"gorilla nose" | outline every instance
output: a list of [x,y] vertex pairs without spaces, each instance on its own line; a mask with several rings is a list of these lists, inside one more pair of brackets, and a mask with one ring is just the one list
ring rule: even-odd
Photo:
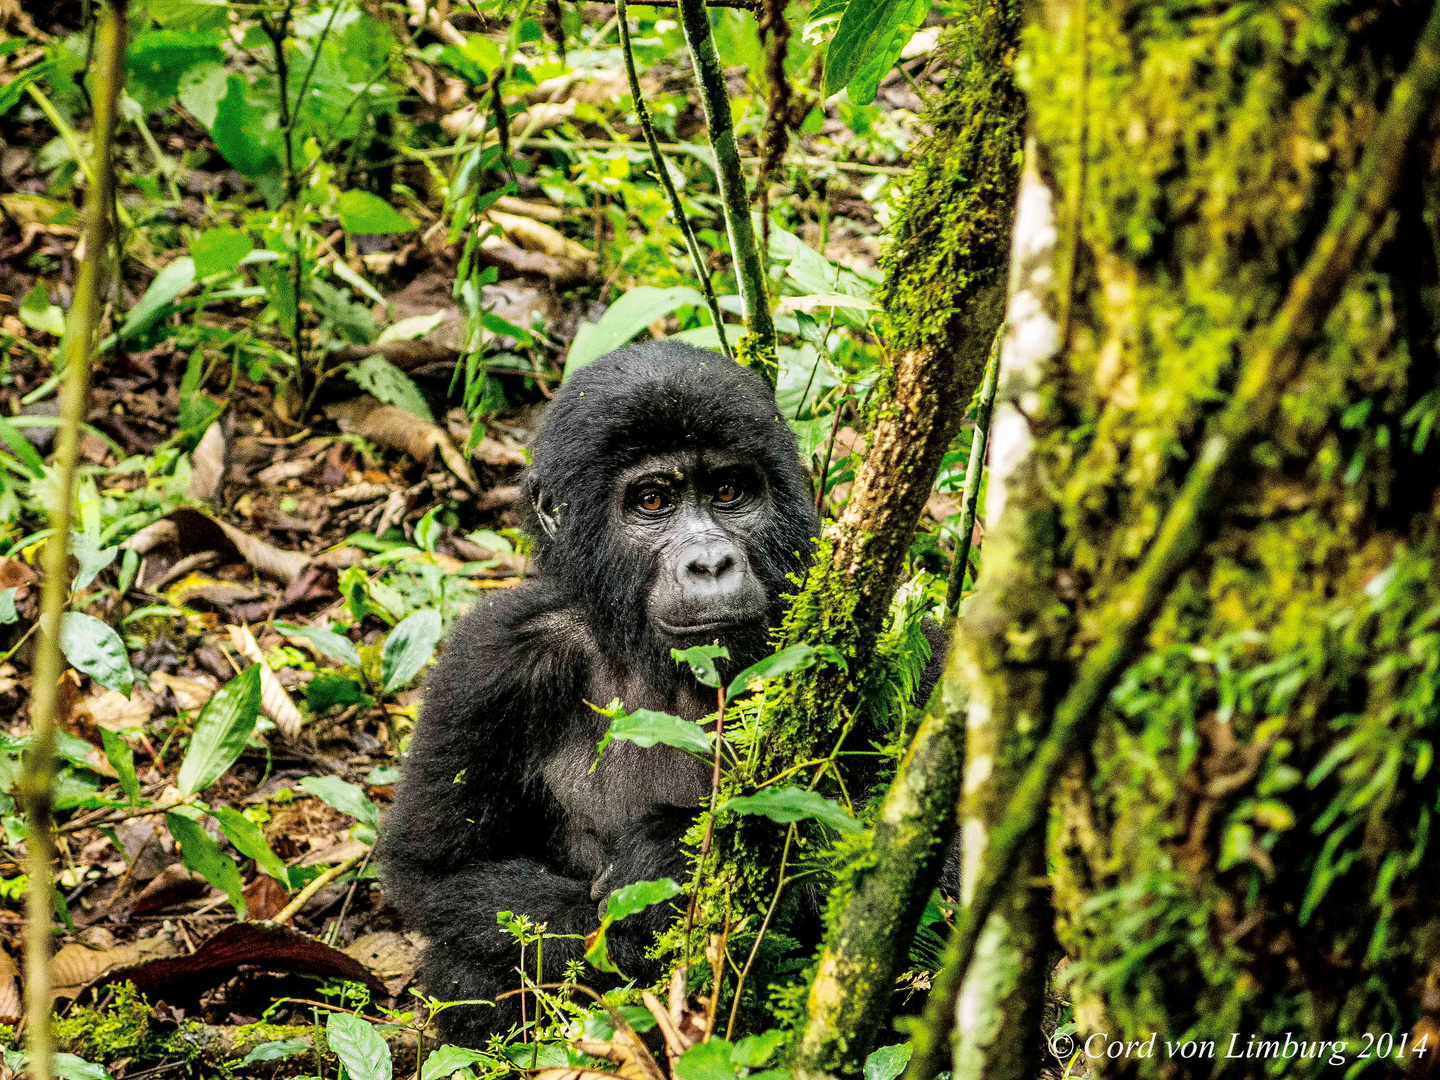
[[733,576],[738,567],[733,549],[728,543],[711,542],[689,552],[683,566],[684,576],[687,582],[703,586],[710,583],[718,584],[726,577]]

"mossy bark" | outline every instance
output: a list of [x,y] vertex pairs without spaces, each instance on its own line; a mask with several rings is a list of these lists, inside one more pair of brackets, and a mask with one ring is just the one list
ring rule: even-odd
[[[1158,1035],[1159,1053],[1086,1061],[1092,1073],[1173,1077],[1252,1074],[1276,1062],[1224,1058],[1232,1038],[1343,1042],[1352,1063],[1386,1031],[1392,1056],[1408,1035],[1406,1067],[1433,1061],[1409,1054],[1440,1012],[1423,988],[1440,963],[1440,898],[1427,886],[1440,869],[1431,820],[1440,790],[1433,762],[1440,703],[1440,551],[1437,333],[1440,329],[1440,225],[1434,210],[1440,163],[1432,98],[1417,132],[1387,151],[1357,192],[1352,188],[1405,72],[1437,60],[1417,48],[1432,5],[1269,4],[1163,9],[1126,0],[1048,3],[1027,34],[1027,84],[1039,175],[1053,205],[1078,208],[1076,221],[1061,220],[1051,268],[1066,292],[1056,350],[1027,405],[1009,396],[1029,440],[1022,487],[1051,524],[1048,594],[994,609],[997,674],[1011,688],[1042,677],[1054,702],[1123,616],[1116,606],[1158,544],[1238,400],[1263,405],[1261,431],[1238,429],[1178,580],[1165,589],[1100,717],[1094,743],[1062,785],[1048,840],[1059,935],[1072,960],[1065,975],[1080,1030],[1123,1042]],[[1335,1066],[1297,1050],[1286,1066],[1292,1075],[1316,1075]],[[1167,1054],[1165,1040],[1213,1042],[1214,1056]],[[1329,242],[1352,243],[1350,258],[1313,268]],[[992,532],[980,592],[1004,546]],[[1085,79],[1075,45],[1082,18],[1089,50]],[[1387,191],[1379,216],[1362,205],[1372,190]],[[1326,301],[1306,308],[1305,288]]]

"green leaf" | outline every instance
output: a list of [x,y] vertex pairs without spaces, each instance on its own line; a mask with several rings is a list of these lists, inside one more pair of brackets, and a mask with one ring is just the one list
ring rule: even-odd
[[215,128],[220,105],[228,90],[227,71],[222,63],[212,62],[192,66],[179,78],[177,95],[180,103],[198,122],[208,130]]
[[361,659],[353,642],[348,638],[329,629],[316,626],[291,624],[277,621],[273,625],[276,630],[284,635],[306,641],[313,645],[321,654],[356,668],[362,667]]
[[304,687],[305,700],[312,712],[319,714],[336,705],[373,704],[374,700],[355,679],[331,672],[318,672]]
[[616,714],[600,710],[612,718],[611,725],[597,745],[597,757],[612,739],[621,739],[645,748],[661,744],[707,756],[711,750],[711,737],[697,724],[663,712],[641,709],[632,712]]
[[189,869],[199,874],[209,883],[227,895],[238,920],[244,921],[246,913],[242,881],[235,861],[223,853],[198,822],[180,813],[166,813],[166,822],[172,836],[180,844],[183,864]]
[[77,592],[91,584],[99,572],[113,563],[119,552],[119,548],[115,546],[100,548],[95,537],[87,533],[71,531],[70,552],[79,563],[76,577],[71,586],[72,590]]
[[872,1052],[865,1061],[863,1069],[864,1080],[894,1080],[902,1074],[912,1055],[913,1045],[907,1042],[879,1048]]
[[444,1080],[457,1070],[463,1069],[482,1061],[493,1061],[488,1055],[475,1050],[448,1044],[444,1044],[429,1053],[426,1057],[420,1073],[420,1080]]
[[334,776],[305,777],[299,783],[300,787],[334,808],[374,828],[378,828],[379,810],[360,787]]
[[197,720],[194,734],[181,766],[178,779],[180,794],[187,795],[203,790],[220,778],[238,759],[253,732],[259,715],[260,697],[260,664],[250,667],[220,688],[205,705]]
[[134,681],[134,676],[124,644],[114,630],[102,621],[89,615],[68,611],[62,616],[59,636],[61,649],[70,665],[108,689],[116,690],[128,696]]
[[615,301],[596,324],[580,324],[587,328],[583,334],[577,332],[567,358],[564,374],[565,379],[590,362],[624,345],[652,323],[682,306],[704,304],[704,299],[695,289],[685,286],[662,288],[638,285]]
[[433,331],[443,322],[447,313],[444,309],[428,315],[416,315],[399,320],[382,331],[376,341],[381,344],[392,341],[419,339]]
[[440,613],[432,609],[415,612],[399,623],[389,634],[382,649],[381,668],[383,691],[388,694],[406,685],[432,657],[442,635],[442,621]]
[[38,478],[45,476],[45,468],[43,459],[33,444],[7,419],[0,417],[0,437],[32,475]]
[[311,1050],[312,1044],[308,1037],[298,1037],[261,1043],[252,1048],[249,1052],[238,1064],[242,1068],[255,1064],[284,1059]]
[[18,614],[15,603],[15,598],[18,592],[18,585],[0,590],[0,624],[8,624],[18,621]]
[[435,424],[434,416],[419,389],[409,376],[381,356],[372,355],[346,369],[346,377],[381,401],[398,406],[430,424]]
[[613,890],[607,898],[604,918],[612,924],[680,894],[681,888],[672,878],[636,882]]
[[930,0],[849,0],[826,52],[823,96],[828,97],[849,86],[852,104],[869,104],[873,99],[880,80],[890,69],[929,8]]
[[384,1039],[374,1025],[360,1017],[347,1012],[329,1014],[326,1027],[326,1042],[344,1066],[351,1080],[391,1080],[393,1068],[389,1049]]
[[586,960],[598,969],[604,971],[619,972],[609,957],[605,934],[614,923],[680,894],[681,888],[673,879],[664,878],[656,880],[636,882],[613,890],[606,899],[606,905],[599,929],[585,955]]
[[733,1065],[753,1068],[766,1064],[786,1039],[786,1031],[775,1029],[763,1033],[747,1037],[736,1043],[730,1056],[730,1060]]
[[729,659],[729,653],[726,647],[718,645],[703,645],[680,650],[671,649],[672,658],[678,662],[688,664],[695,678],[703,685],[718,688],[720,684],[720,677],[715,665],[716,659]]
[[76,1055],[69,1053],[56,1053],[53,1058],[52,1069],[54,1075],[62,1080],[110,1080],[110,1075],[103,1065],[88,1062]]
[[727,811],[739,814],[764,816],[780,823],[790,823],[803,819],[814,819],[841,832],[859,832],[863,827],[837,803],[817,793],[794,786],[761,789],[755,795],[730,799],[718,809],[723,813]]
[[378,196],[362,190],[348,190],[340,194],[335,203],[335,207],[343,228],[348,232],[357,235],[377,235],[407,232],[416,228],[415,224]]
[[189,246],[194,265],[194,271],[197,278],[233,271],[243,258],[251,252],[254,246],[249,234],[240,229],[228,227],[216,227],[208,230],[191,240]]
[[120,785],[131,803],[137,803],[140,797],[140,787],[134,765],[134,754],[130,746],[116,733],[101,726],[100,730],[104,751],[107,759],[116,771]]
[[214,118],[209,128],[212,139],[221,153],[238,172],[249,178],[272,177],[278,180],[280,171],[281,135],[274,126],[273,106],[262,97],[255,101],[251,101],[251,88],[244,76],[234,72],[226,78],[224,92],[215,105]]
[[182,256],[172,261],[160,271],[138,303],[132,308],[117,335],[123,339],[139,333],[161,316],[166,308],[195,283],[195,262],[190,256]]
[[810,645],[798,644],[784,649],[746,668],[733,679],[727,690],[727,697],[732,697],[759,684],[782,675],[807,668],[813,665],[817,654]]
[[209,811],[219,823],[223,832],[237,850],[247,857],[255,860],[258,867],[288,890],[291,886],[289,871],[282,860],[274,852],[264,837],[261,827],[239,811],[229,806],[220,806]]
[[228,22],[228,10],[224,0],[147,0],[146,8],[151,17],[159,24],[171,29],[197,31],[224,28]]
[[22,299],[19,311],[20,322],[32,329],[52,334],[56,337],[63,337],[65,330],[65,315],[60,307],[50,303],[49,291],[45,283],[37,282]]
[[675,1061],[674,1071],[678,1080],[734,1080],[736,1074],[730,1062],[731,1043],[719,1038],[694,1045]]

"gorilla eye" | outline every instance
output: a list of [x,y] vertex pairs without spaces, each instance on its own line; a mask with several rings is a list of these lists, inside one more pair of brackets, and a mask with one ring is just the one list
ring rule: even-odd
[[741,492],[739,488],[733,484],[727,483],[722,483],[717,487],[714,498],[715,502],[722,504],[731,504],[739,500],[741,496]]
[[644,510],[652,513],[662,511],[668,507],[669,501],[665,494],[660,490],[652,488],[645,491],[640,495],[639,506]]

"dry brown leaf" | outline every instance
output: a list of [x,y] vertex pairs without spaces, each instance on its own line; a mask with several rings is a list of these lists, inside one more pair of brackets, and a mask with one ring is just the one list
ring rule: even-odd
[[268,467],[258,473],[255,479],[262,485],[272,487],[291,479],[297,479],[303,477],[314,470],[317,464],[314,458],[279,462]]
[[201,600],[219,607],[225,607],[265,598],[266,592],[252,584],[219,580],[197,573],[189,573],[166,591],[166,595],[175,606],[182,606],[197,600]]
[[182,709],[193,710],[203,707],[219,686],[211,677],[205,676],[195,679],[171,675],[159,670],[150,673],[149,679],[151,691],[157,694],[165,689],[169,689]]
[[288,896],[284,887],[277,881],[266,874],[261,873],[242,891],[246,907],[247,917],[253,921],[263,921],[272,919],[283,910],[288,902]]
[[6,950],[0,949],[0,1023],[15,1025],[23,1015],[23,1008],[17,984],[19,973],[16,963]]
[[74,998],[89,984],[109,971],[150,960],[174,955],[176,950],[169,938],[161,933],[129,944],[97,949],[78,943],[67,944],[56,953],[51,963],[53,997]]
[[297,865],[304,867],[319,865],[337,865],[351,859],[363,857],[369,848],[367,844],[355,839],[341,839],[327,845],[315,848],[309,852],[298,861]]
[[14,587],[35,582],[39,577],[32,568],[21,559],[13,557],[2,557],[0,561],[0,589]]
[[120,692],[93,687],[89,695],[75,704],[72,714],[76,719],[88,719],[98,726],[113,731],[141,727],[150,720],[154,704],[152,696],[141,689],[132,690],[131,697],[127,698]]
[[179,532],[175,523],[167,519],[160,519],[141,529],[121,543],[120,547],[125,550],[133,550],[142,555],[164,544],[178,542]]
[[408,935],[395,931],[380,931],[362,935],[342,951],[361,963],[385,984],[392,996],[398,996],[415,976],[423,949],[419,935]]
[[526,250],[543,253],[554,257],[571,259],[582,262],[593,261],[595,257],[591,251],[553,227],[528,217],[506,213],[493,209],[488,212],[489,219],[501,229],[507,237],[518,246]]
[[359,418],[348,422],[349,429],[373,441],[404,451],[418,462],[426,462],[436,453],[450,470],[473,490],[477,485],[468,463],[443,429],[395,405],[377,405]]
[[590,280],[595,276],[596,264],[593,260],[575,260],[529,251],[492,234],[485,237],[481,243],[481,252],[487,261],[522,274],[543,276],[553,287],[559,289],[575,286]]
[[231,625],[227,627],[233,647],[260,667],[261,689],[261,711],[272,719],[285,739],[292,740],[298,736],[303,722],[303,717],[274,672],[264,660],[264,655],[248,627]]
[[212,502],[218,499],[226,466],[227,442],[221,420],[216,420],[206,430],[191,456],[191,475],[187,488],[187,496],[200,501]]
[[502,196],[493,203],[495,208],[509,214],[516,214],[537,220],[553,223],[563,220],[565,211],[551,203],[525,200],[511,196]]
[[308,565],[309,557],[303,553],[278,548],[194,507],[182,507],[130,537],[120,547],[145,554],[167,544],[176,544],[184,555],[213,550],[233,551],[259,574],[288,586]]

